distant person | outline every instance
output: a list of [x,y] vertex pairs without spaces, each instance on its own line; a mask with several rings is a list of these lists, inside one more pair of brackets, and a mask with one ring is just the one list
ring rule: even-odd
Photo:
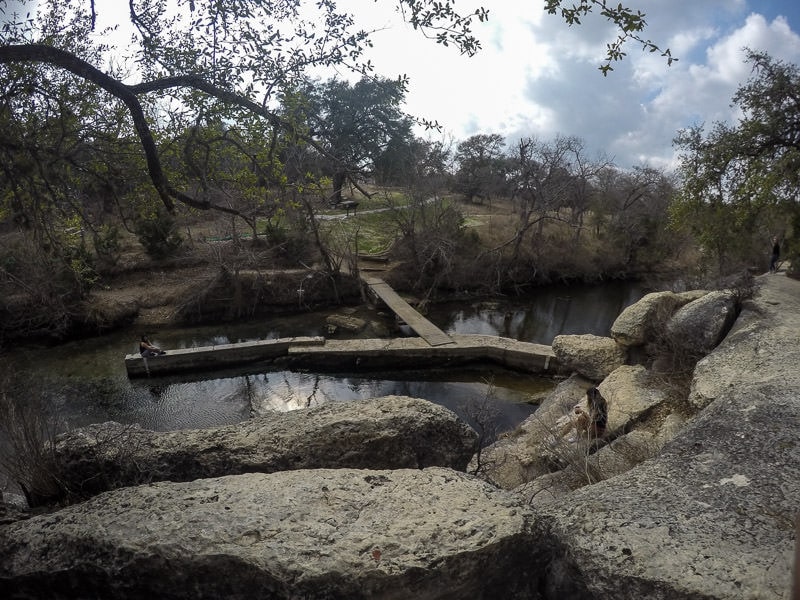
[[769,273],[776,273],[778,268],[778,263],[780,256],[780,244],[778,238],[774,237],[772,241],[773,243],[770,261]]
[[566,440],[571,443],[577,441],[579,437],[586,437],[590,441],[602,438],[606,432],[608,413],[607,402],[596,387],[590,387],[586,393],[586,401],[576,405],[569,414],[561,418],[557,422],[559,436],[563,437],[574,429],[574,433]]
[[142,335],[139,345],[140,351],[141,356],[145,358],[157,356],[165,354],[167,352],[151,344],[147,337],[144,335]]

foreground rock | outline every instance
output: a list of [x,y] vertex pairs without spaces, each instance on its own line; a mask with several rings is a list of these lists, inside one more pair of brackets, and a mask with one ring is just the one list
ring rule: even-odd
[[488,484],[447,469],[433,468],[419,471],[316,470],[234,476],[183,483],[163,483],[113,491],[47,516],[37,517],[0,528],[0,598],[90,598],[253,599],[257,598],[356,599],[360,598],[519,599],[536,598],[542,560],[536,556],[531,513]]
[[447,408],[424,400],[400,396],[389,396],[370,400],[326,404],[317,408],[267,415],[234,425],[212,429],[156,432],[116,423],[107,423],[74,430],[60,439],[56,449],[59,479],[66,482],[75,496],[86,497],[109,489],[153,481],[188,481],[193,479],[251,472],[270,472],[328,467],[386,469],[442,466],[464,471],[476,448],[477,434]]

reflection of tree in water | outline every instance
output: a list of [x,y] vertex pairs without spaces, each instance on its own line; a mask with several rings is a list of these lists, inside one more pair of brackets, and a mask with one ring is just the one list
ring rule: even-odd
[[284,412],[294,410],[308,408],[326,403],[331,400],[325,390],[326,379],[320,374],[299,374],[285,371],[253,377],[248,386],[248,399],[251,405],[251,410],[257,413],[261,410]]
[[310,393],[306,399],[306,408],[310,407],[312,403],[316,398],[316,394],[319,389],[320,379],[319,375],[314,377],[311,395]]

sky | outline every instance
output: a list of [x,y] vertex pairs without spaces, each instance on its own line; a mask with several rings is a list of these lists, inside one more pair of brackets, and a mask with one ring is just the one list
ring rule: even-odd
[[[791,63],[800,65],[800,4],[795,0],[632,0],[623,3],[646,14],[647,28],[642,36],[669,50],[678,61],[669,66],[658,53],[647,53],[632,42],[625,47],[628,56],[605,78],[598,68],[604,60],[606,45],[617,35],[603,18],[591,18],[571,28],[557,16],[545,13],[543,0],[497,0],[481,3],[489,8],[489,23],[475,25],[473,31],[482,42],[483,51],[471,58],[425,39],[394,15],[385,2],[376,4],[370,0],[349,0],[347,5],[382,29],[376,33],[372,59],[379,73],[392,78],[404,73],[411,79],[405,112],[440,122],[446,135],[459,141],[476,134],[502,134],[512,148],[521,137],[534,137],[547,142],[560,135],[581,137],[589,158],[610,157],[618,167],[649,166],[669,170],[676,165],[675,135],[681,128],[724,122],[735,123],[737,115],[731,105],[734,92],[752,75],[751,66],[744,61],[745,47]],[[457,0],[461,11],[482,4],[472,0]]]

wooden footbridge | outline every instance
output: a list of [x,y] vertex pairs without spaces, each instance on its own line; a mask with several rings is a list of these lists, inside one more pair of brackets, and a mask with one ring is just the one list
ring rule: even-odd
[[448,367],[477,362],[493,363],[506,368],[540,374],[554,374],[561,370],[551,347],[493,336],[477,335],[448,335],[420,314],[404,300],[382,279],[370,276],[361,276],[366,286],[420,337],[385,339],[332,340],[321,337],[285,338],[170,350],[166,355],[145,359],[138,354],[130,354],[124,358],[129,377],[157,376],[225,368],[250,368],[256,371],[275,365],[292,368],[350,371],[378,370],[429,367]]
[[407,325],[420,337],[424,339],[430,346],[440,346],[455,343],[452,338],[424,317],[395,292],[386,282],[377,277],[362,275],[362,280],[374,295],[381,300]]

